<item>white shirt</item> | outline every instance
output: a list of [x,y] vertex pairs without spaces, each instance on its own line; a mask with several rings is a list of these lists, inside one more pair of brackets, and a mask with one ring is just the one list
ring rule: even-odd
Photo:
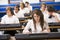
[[29,7],[32,12],[32,6]]
[[29,5],[27,8],[31,11],[32,11],[32,6]]
[[29,8],[25,7],[25,11],[26,13],[30,13],[31,10]]
[[14,24],[19,23],[19,19],[15,16],[14,15],[10,17],[7,16],[9,15],[6,15],[2,17],[1,24]]
[[14,9],[14,15],[17,16],[19,11],[16,13]]
[[[46,21],[49,23],[54,22],[58,22],[55,17],[49,18],[49,14],[47,14],[46,16],[45,14]],[[60,20],[59,14],[57,13],[53,13],[57,16],[58,20]]]
[[[42,12],[44,16],[46,13],[46,9],[44,12]],[[40,9],[41,11],[43,10],[41,9]]]
[[24,17],[24,15],[26,12],[25,8],[23,9],[20,8],[19,12],[17,13],[17,17],[20,18]]
[[25,11],[25,9],[22,9],[18,12],[17,17],[19,18],[24,17]]
[[[1,24],[15,24],[19,23],[19,21],[17,17],[13,15],[12,17],[8,17],[8,15],[6,15],[2,17]],[[0,31],[0,35],[3,35],[4,31]]]
[[21,9],[20,7],[20,10],[17,15],[18,19],[19,18],[25,17],[24,16],[25,13],[29,13],[31,11],[27,8]]
[[[42,29],[40,23],[36,24],[36,29],[35,31],[33,20],[32,20],[28,21],[28,22],[24,30],[22,31],[25,32],[29,32],[29,29],[31,29],[32,33],[41,33],[42,31]],[[44,23],[44,28],[48,29],[49,28],[47,23]]]
[[[47,18],[46,18],[48,14],[48,11],[46,10],[43,12],[42,12],[44,16],[44,17],[45,22]],[[40,10],[42,10],[41,8]]]

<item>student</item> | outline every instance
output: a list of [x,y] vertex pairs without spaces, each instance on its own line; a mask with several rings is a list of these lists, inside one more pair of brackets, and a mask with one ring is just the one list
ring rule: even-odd
[[14,8],[14,12],[15,16],[18,16],[19,8],[19,6],[15,6]]
[[6,11],[6,15],[3,16],[1,22],[1,24],[14,24],[19,23],[19,21],[17,17],[16,17],[11,9],[12,8],[8,8]]
[[[1,24],[18,24],[19,23],[19,19],[15,16],[13,10],[12,12],[11,8],[8,7],[6,10],[6,15],[3,16],[1,20]],[[7,34],[11,34],[9,35],[15,36],[13,35],[17,32],[15,31],[6,31],[3,33]]]
[[25,7],[29,9],[31,12],[32,10],[32,6],[28,3],[30,2],[25,2]]
[[24,10],[25,13],[30,13],[30,10],[26,7],[25,6],[25,5],[22,1],[20,4],[20,10]]
[[22,1],[20,4],[20,9],[18,13],[18,18],[24,17],[25,12],[26,13],[25,9],[25,5]]
[[47,17],[47,21],[48,23],[55,22],[60,22],[60,18],[58,13],[56,13],[54,8],[52,7],[54,6],[50,6],[46,9],[48,10],[48,15],[45,17]]
[[[54,8],[52,7],[54,6],[49,6],[47,7],[48,13],[49,14],[45,16],[47,20],[45,20],[49,23],[53,23],[60,22],[60,18],[58,13],[56,13]],[[50,30],[53,32],[59,32],[60,30],[60,29],[55,28]]]
[[44,16],[44,20],[46,20],[46,15],[48,15],[47,6],[45,3],[41,3],[41,8],[40,9],[42,12]]
[[20,4],[20,9],[18,13],[18,18],[20,18],[24,17],[25,12],[26,13],[29,13],[29,11],[26,7],[25,9],[25,5],[22,1]]
[[46,11],[47,7],[48,6],[44,3],[41,3],[41,5],[39,6],[41,6],[40,10],[42,11],[43,15],[46,14],[47,9]]
[[[14,13],[10,7],[7,7],[6,10],[6,15],[3,16],[1,20],[1,24],[18,24],[19,23],[19,19],[14,15]],[[9,35],[14,36],[16,32],[17,33],[18,32],[14,30],[10,30],[12,31],[4,31],[4,34],[11,34]],[[14,40],[16,38],[14,37],[12,38],[10,38]]]
[[[24,34],[35,33],[49,33],[50,31],[48,24],[47,24],[45,20],[44,22],[44,17],[41,11],[37,9],[32,12],[32,15],[33,13],[32,18],[34,18],[29,21],[28,22],[24,30],[23,31]],[[31,29],[30,31],[28,30]]]
[[[4,33],[4,31],[0,31],[0,35],[3,35]],[[6,9],[10,9],[9,5],[7,8],[6,6]],[[3,24],[3,21],[1,20],[0,24]],[[2,18],[1,17],[1,19],[2,19]]]

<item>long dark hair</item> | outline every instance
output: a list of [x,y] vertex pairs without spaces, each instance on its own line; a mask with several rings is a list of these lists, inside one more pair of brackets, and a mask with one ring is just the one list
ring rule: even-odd
[[44,21],[44,17],[42,12],[40,11],[42,10],[34,9],[36,10],[32,11],[32,16],[35,29],[36,29],[36,22],[33,16],[35,15],[33,14],[35,14],[39,16],[40,16],[40,17],[39,21],[43,32]]
[[15,7],[19,10],[17,11],[21,10],[18,8],[21,6],[17,5]]

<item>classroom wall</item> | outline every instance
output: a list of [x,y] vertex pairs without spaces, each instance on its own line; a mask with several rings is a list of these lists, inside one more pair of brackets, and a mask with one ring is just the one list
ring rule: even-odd
[[38,0],[34,1],[36,0],[23,0],[24,3],[27,1],[27,2],[32,3],[39,3],[41,1]]
[[60,2],[60,0],[55,0],[55,2]]
[[4,4],[8,4],[8,0],[0,0],[0,5]]

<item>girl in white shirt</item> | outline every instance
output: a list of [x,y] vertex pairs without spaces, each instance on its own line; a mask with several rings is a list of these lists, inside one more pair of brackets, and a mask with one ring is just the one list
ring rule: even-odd
[[[11,8],[7,8],[6,11],[6,15],[5,15],[2,17],[1,24],[18,24],[19,23],[19,19],[15,16],[13,10],[12,12]],[[13,30],[14,31],[6,31],[3,33],[8,34],[9,34],[13,36],[15,36],[13,35],[17,32]]]
[[[48,24],[44,21],[44,17],[41,11],[36,9],[37,10],[35,10],[32,12],[33,16],[32,14],[33,19],[28,22],[24,30],[23,31],[24,34],[35,33],[43,33],[47,32],[45,33],[50,32],[50,30]],[[31,32],[28,30],[31,29]]]
[[18,13],[18,18],[24,17],[25,12],[26,13],[29,13],[31,11],[27,8],[25,8],[25,4],[23,2],[21,3],[20,4],[20,9]]
[[20,9],[17,15],[19,15],[17,17],[19,18],[24,17],[25,12],[26,13],[25,9],[25,5],[22,1],[20,4]]

